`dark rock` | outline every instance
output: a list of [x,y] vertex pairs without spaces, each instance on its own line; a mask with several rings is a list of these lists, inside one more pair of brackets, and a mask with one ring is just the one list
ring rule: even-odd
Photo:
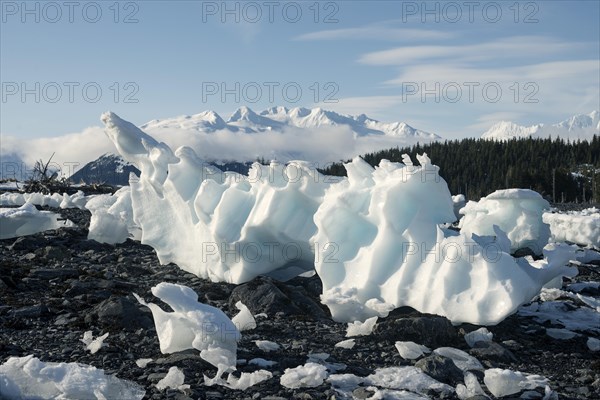
[[36,306],[25,307],[10,311],[9,315],[16,318],[38,318],[44,316],[50,315],[51,313],[47,306],[43,305],[34,305]]
[[514,354],[509,350],[505,348],[501,345],[497,343],[493,342],[484,342],[480,341],[480,342],[475,343],[474,347],[469,351],[471,355],[477,358],[493,361],[498,361],[506,363],[514,362],[518,361]]
[[229,298],[229,306],[233,311],[238,300],[243,302],[254,315],[261,313],[265,313],[271,316],[281,313],[284,315],[303,315],[312,318],[325,318],[326,315],[322,308],[313,300],[309,296],[303,288],[295,286],[290,286],[267,277],[258,277],[253,280],[237,287],[233,290]]
[[36,235],[29,235],[27,236],[18,237],[9,248],[10,251],[33,251],[37,250],[41,247],[47,245],[48,241],[44,236]]
[[54,260],[61,261],[70,256],[69,252],[67,248],[63,246],[45,246],[41,253],[43,257],[48,260]]
[[373,332],[376,337],[382,338],[393,341],[410,341],[434,348],[448,346],[458,341],[458,335],[457,331],[448,319],[440,316],[428,315],[423,314],[422,316],[401,318],[396,319],[388,317],[380,322],[376,325]]
[[463,381],[463,373],[455,364],[451,359],[437,355],[430,355],[416,362],[415,366],[421,369],[424,373],[441,382],[454,386]]
[[65,280],[69,278],[75,278],[79,276],[81,272],[79,270],[71,268],[59,268],[53,269],[42,268],[38,269],[35,269],[30,272],[30,277],[45,280],[50,280],[58,278]]
[[86,324],[94,324],[96,320],[104,329],[111,328],[115,330],[135,330],[140,328],[149,329],[154,326],[153,320],[150,314],[141,310],[136,303],[126,297],[113,297],[102,302],[96,306],[86,315],[85,320]]

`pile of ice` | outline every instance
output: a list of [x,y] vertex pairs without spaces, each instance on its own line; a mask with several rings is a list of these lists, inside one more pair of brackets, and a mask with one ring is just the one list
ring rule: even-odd
[[496,191],[477,202],[470,201],[460,211],[464,216],[460,221],[459,226],[461,232],[469,237],[474,233],[479,236],[488,235],[495,235],[494,224],[506,233],[511,242],[510,252],[523,248],[529,248],[536,254],[542,254],[542,250],[550,237],[550,227],[542,221],[543,211],[550,208],[549,203],[536,192],[528,189],[508,189]]
[[559,242],[565,241],[585,246],[592,246],[596,248],[600,248],[600,211],[596,208],[590,208],[580,211],[574,211],[566,213],[543,213],[543,221],[550,225],[552,240]]
[[141,399],[145,396],[145,390],[135,383],[120,379],[92,366],[75,363],[57,363],[51,362],[45,363],[30,355],[25,357],[11,357],[4,364],[0,365],[0,386],[1,390],[0,397],[11,400],[24,399]]
[[40,193],[6,193],[0,194],[0,206],[21,206],[27,203],[35,205],[52,207],[55,208],[75,208],[84,209],[89,197],[85,195],[82,191],[79,191],[72,195],[55,193],[51,195],[48,195]]
[[109,244],[121,243],[130,238],[135,240],[139,240],[141,236],[141,230],[134,221],[133,216],[133,210],[131,202],[131,189],[127,185],[111,195],[101,195],[95,196],[88,201],[84,207],[92,213],[89,228],[88,239],[95,240],[102,243],[111,243]]
[[[406,305],[423,312],[447,316],[453,323],[496,324],[539,293],[542,286],[557,277],[575,273],[564,265],[572,258],[572,250],[566,246],[550,245],[543,252],[548,259],[536,262],[512,258],[510,251],[524,246],[543,247],[549,236],[548,228],[541,220],[541,212],[548,204],[534,192],[519,190],[497,192],[478,203],[468,203],[462,225],[465,231],[459,234],[440,229],[440,225],[455,222],[454,204],[446,183],[426,155],[418,156],[421,166],[414,166],[409,157],[404,155],[403,164],[383,160],[376,170],[359,158],[345,165],[348,177],[331,183],[305,162],[293,162],[286,166],[274,163],[268,166],[254,164],[248,176],[222,172],[199,159],[191,148],[182,147],[174,152],[166,145],[158,142],[132,124],[109,112],[102,116],[107,134],[123,157],[140,168],[141,177],[130,181],[133,219],[141,228],[141,241],[154,247],[162,263],[173,262],[185,270],[214,281],[241,283],[266,274],[281,278],[288,278],[315,268],[323,283],[322,300],[330,309],[335,320],[351,322],[385,315],[394,308]],[[505,225],[509,238],[501,229]]]
[[[319,232],[313,237],[317,251],[315,266],[323,284],[322,300],[330,309],[335,320],[342,321],[362,320],[377,315],[385,316],[392,308],[410,306],[421,312],[445,316],[454,323],[465,322],[482,325],[497,324],[537,294],[544,284],[561,275],[576,273],[564,265],[574,256],[570,247],[562,245],[548,245],[544,252],[547,260],[533,262],[510,256],[511,242],[496,225],[490,237],[464,233],[446,236],[438,225],[454,221],[453,203],[445,181],[438,175],[438,168],[424,155],[419,157],[420,167],[414,166],[407,155],[402,165],[383,160],[376,170],[359,158],[345,165],[349,179],[331,186],[314,218]],[[506,201],[509,210],[519,209],[521,202]],[[514,236],[518,240],[524,236]]]
[[306,162],[293,162],[286,166],[276,163],[266,166],[254,163],[247,177],[233,172],[224,173],[198,158],[192,149],[183,146],[174,152],[163,143],[159,143],[132,124],[121,119],[112,112],[101,116],[106,126],[106,132],[124,158],[141,169],[139,180],[130,180],[134,220],[142,230],[141,241],[154,247],[161,263],[174,262],[183,269],[204,278],[233,283],[243,283],[259,275],[271,274],[277,277],[288,278],[313,269],[314,254],[308,240],[317,230],[312,218],[328,186],[321,175]]
[[4,239],[33,234],[62,227],[70,227],[74,226],[72,222],[68,220],[63,221],[59,221],[60,215],[47,211],[38,211],[36,207],[30,203],[26,203],[18,208],[0,208],[0,239]]

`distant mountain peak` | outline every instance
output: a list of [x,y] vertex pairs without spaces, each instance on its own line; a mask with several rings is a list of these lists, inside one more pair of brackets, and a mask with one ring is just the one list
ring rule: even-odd
[[543,138],[550,137],[555,138],[559,137],[564,139],[577,140],[587,140],[591,139],[593,135],[600,135],[600,114],[597,110],[587,114],[578,114],[558,123],[552,124],[539,124],[528,126],[522,126],[510,121],[500,121],[491,126],[481,137],[485,139],[498,140],[508,140],[517,138],[536,137]]

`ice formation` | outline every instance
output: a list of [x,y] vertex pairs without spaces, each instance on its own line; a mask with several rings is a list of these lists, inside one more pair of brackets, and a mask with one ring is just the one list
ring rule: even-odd
[[[510,241],[497,226],[493,231],[494,237],[464,234],[445,236],[439,225],[454,221],[453,203],[446,183],[438,174],[438,167],[431,165],[427,155],[419,156],[421,167],[413,166],[407,155],[404,164],[392,163],[383,159],[376,170],[359,158],[345,165],[349,179],[331,186],[314,217],[318,230],[313,239],[317,250],[314,264],[323,284],[322,302],[330,308],[333,318],[338,321],[355,321],[386,314],[393,307],[410,306],[421,312],[446,316],[454,323],[465,322],[482,325],[497,324],[535,296],[544,284],[559,276],[576,272],[564,266],[573,256],[571,247],[559,245],[548,245],[544,251],[547,260],[529,263],[526,259],[515,259],[510,254]],[[537,219],[541,227],[541,215],[536,208]],[[514,205],[507,204],[508,209],[521,209]],[[524,204],[519,200],[514,200],[515,205]]]
[[461,350],[455,348],[449,347],[441,347],[434,350],[433,353],[437,355],[451,359],[456,366],[464,372],[476,370],[481,371],[485,370],[480,362],[476,358]]
[[[211,280],[242,283],[262,274],[285,279],[316,268],[323,283],[322,302],[328,306],[335,320],[350,322],[387,315],[393,308],[406,305],[423,312],[446,316],[454,323],[466,322],[483,325],[496,324],[539,293],[540,288],[555,278],[574,273],[564,265],[573,256],[566,246],[550,245],[543,251],[548,260],[533,262],[511,257],[510,250],[520,247],[546,244],[549,229],[541,221],[541,210],[548,204],[538,195],[528,190],[509,190],[495,193],[478,203],[472,203],[463,221],[464,233],[443,231],[439,225],[455,221],[453,202],[446,183],[426,155],[417,156],[421,166],[414,166],[410,158],[404,155],[404,164],[383,160],[376,170],[359,158],[346,165],[348,178],[331,183],[305,162],[293,162],[286,166],[274,163],[269,166],[255,164],[247,177],[232,173],[223,173],[199,159],[191,149],[183,147],[174,152],[166,145],[155,140],[130,123],[109,112],[102,116],[107,133],[123,157],[140,168],[141,176],[130,181],[133,219],[141,228],[141,241],[154,247],[161,262],[174,262],[187,271]],[[477,230],[487,224],[491,230]],[[506,213],[497,211],[501,203]],[[500,229],[504,223],[508,236]]]
[[71,227],[75,225],[70,221],[59,221],[60,215],[47,211],[38,211],[34,205],[30,203],[26,203],[18,208],[0,208],[0,239],[5,239],[32,234],[48,230],[57,229],[61,227]]
[[190,385],[184,385],[185,377],[184,373],[178,367],[174,366],[169,368],[169,370],[166,376],[162,379],[156,384],[157,389],[162,390],[169,388],[182,390],[190,387]]
[[480,236],[489,235],[495,236],[494,225],[498,226],[502,231],[506,233],[511,242],[510,251],[514,252],[521,248],[530,248],[536,254],[542,254],[542,249],[548,242],[550,235],[550,227],[542,221],[543,211],[550,208],[550,204],[536,192],[528,189],[508,189],[496,191],[477,202],[469,201],[461,211],[464,216],[459,222],[460,231],[469,237],[474,233]]
[[418,358],[422,356],[426,353],[430,353],[432,351],[428,347],[421,345],[411,341],[395,341],[395,346],[399,353],[402,358],[407,359],[413,360]]
[[86,349],[90,351],[91,354],[95,354],[97,352],[102,348],[104,344],[104,340],[109,336],[109,333],[105,333],[105,334],[94,339],[92,331],[86,331],[81,341],[86,345]]
[[103,243],[108,243],[112,244],[124,242],[128,238],[139,240],[141,236],[141,231],[133,219],[133,210],[131,202],[130,187],[123,187],[112,195],[99,195],[89,199],[85,206],[91,213],[91,217],[89,229],[88,238]]
[[284,372],[280,379],[281,385],[288,388],[315,387],[321,385],[328,376],[327,370],[325,366],[313,362],[309,362],[304,365],[293,368],[287,368]]
[[139,179],[130,179],[134,219],[142,230],[141,241],[154,247],[161,263],[175,262],[183,269],[204,278],[233,283],[243,283],[259,275],[272,274],[278,277],[288,278],[313,269],[314,254],[308,240],[316,233],[313,216],[329,184],[317,170],[304,162],[292,162],[287,166],[273,162],[268,167],[255,163],[247,177],[231,172],[224,173],[200,159],[191,148],[182,147],[173,152],[167,145],[158,142],[133,125],[108,112],[102,116],[107,134],[123,157],[138,166],[141,172]]
[[355,345],[355,339],[348,339],[339,342],[335,344],[335,348],[336,347],[347,349],[352,349]]
[[0,385],[2,392],[0,397],[11,400],[40,398],[49,399],[141,399],[146,395],[144,389],[132,382],[120,379],[92,366],[75,363],[65,363],[43,362],[30,355],[25,357],[10,357],[4,364],[0,365]]
[[248,308],[239,300],[235,305],[238,310],[240,311],[237,315],[232,318],[232,321],[239,331],[250,330],[255,329],[257,325],[255,320],[252,314]]
[[465,334],[464,338],[467,343],[469,347],[473,348],[477,342],[491,342],[493,338],[493,334],[483,327],[473,331]]
[[505,369],[492,368],[485,371],[484,382],[489,391],[496,397],[506,396],[517,393],[523,390],[532,389],[539,387],[546,387],[548,381],[544,376],[527,374]]
[[456,222],[460,220],[462,216],[462,214],[460,214],[460,210],[466,205],[466,199],[464,195],[462,194],[458,194],[460,195],[453,195],[452,197],[454,216],[455,214]]
[[236,390],[245,390],[250,387],[264,381],[270,379],[274,375],[269,371],[263,370],[259,370],[251,373],[243,372],[238,378],[231,374],[228,375],[227,380],[225,380],[219,377],[213,378],[204,377],[204,384],[207,386],[211,386],[216,384]]
[[134,294],[140,303],[150,308],[152,312],[160,344],[160,349],[163,354],[172,353],[193,348],[200,350],[200,357],[218,368],[217,379],[221,376],[223,372],[230,372],[236,369],[236,363],[237,343],[240,338],[240,334],[233,322],[219,309],[198,302],[198,296],[193,290],[185,286],[163,282],[152,288],[152,293],[172,308],[174,312],[165,312],[157,305],[153,303],[147,303],[136,294]]
[[255,343],[258,348],[263,351],[268,352],[272,351],[276,351],[280,349],[280,345],[278,343],[266,340],[255,340]]
[[543,213],[543,221],[550,225],[552,240],[559,242],[567,241],[573,243],[585,246],[592,246],[600,250],[600,211],[596,208],[590,208],[579,212],[559,213]]
[[482,396],[487,397],[480,384],[476,376],[473,373],[467,372],[464,375],[464,384],[458,384],[456,388],[456,393],[460,400],[464,400],[478,396]]
[[92,196],[87,196],[81,191],[79,191],[72,195],[55,193],[51,195],[47,195],[40,193],[6,193],[0,194],[0,205],[9,206],[20,206],[29,203],[34,205],[45,206],[56,208],[75,208],[84,209],[87,202]]
[[365,320],[364,322],[356,321],[348,323],[346,337],[367,336],[371,334],[376,324],[378,317],[374,316]]

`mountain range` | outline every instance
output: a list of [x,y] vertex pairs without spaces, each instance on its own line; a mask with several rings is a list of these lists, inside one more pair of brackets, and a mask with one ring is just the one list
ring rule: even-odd
[[424,141],[441,140],[440,136],[414,128],[404,122],[398,122],[384,123],[371,118],[363,114],[357,116],[345,115],[319,108],[310,109],[299,107],[289,109],[285,107],[272,107],[258,113],[245,106],[238,108],[226,121],[214,111],[205,111],[201,113],[189,116],[188,115],[164,119],[157,119],[141,125],[141,129],[151,132],[157,129],[173,128],[206,132],[212,132],[225,129],[234,132],[254,133],[269,131],[281,131],[288,127],[311,129],[329,126],[348,126],[357,136],[382,135],[396,137],[413,141]]
[[543,124],[538,124],[530,126],[523,126],[512,122],[506,121],[499,122],[495,124],[482,135],[482,139],[499,140],[507,140],[530,137],[535,138],[545,138],[549,137],[556,138],[560,137],[565,140],[589,140],[595,135],[600,135],[600,112],[594,111],[588,114],[581,114],[573,116],[561,122],[547,125]]

